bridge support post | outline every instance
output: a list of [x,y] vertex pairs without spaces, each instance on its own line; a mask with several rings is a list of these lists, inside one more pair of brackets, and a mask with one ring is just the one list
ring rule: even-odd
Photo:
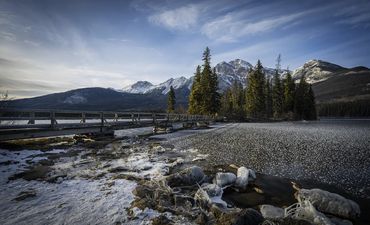
[[35,124],[35,113],[34,112],[30,112],[30,119],[27,124]]
[[102,111],[100,114],[101,124],[100,128],[100,132],[103,132],[104,122],[104,114]]
[[55,127],[57,123],[55,116],[55,112],[53,111],[51,111],[50,114],[51,128],[55,128]]
[[82,113],[81,115],[81,119],[80,123],[86,123],[86,117],[85,113]]

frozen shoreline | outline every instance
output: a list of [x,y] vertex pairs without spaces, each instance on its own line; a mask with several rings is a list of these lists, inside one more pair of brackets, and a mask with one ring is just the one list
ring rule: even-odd
[[[143,135],[142,130],[135,130],[127,132],[131,139],[115,141],[102,148],[87,148],[79,146],[73,146],[67,149],[55,149],[46,151],[32,150],[14,151],[0,150],[1,157],[0,164],[0,218],[7,224],[35,224],[39,223],[64,224],[114,224],[118,223],[131,224],[146,224],[154,217],[161,215],[157,211],[149,209],[142,211],[137,209],[133,215],[129,215],[127,211],[135,197],[133,193],[139,179],[148,180],[168,174],[176,166],[196,164],[212,170],[215,165],[228,165],[232,163],[249,166],[254,170],[253,164],[245,161],[240,161],[240,157],[254,152],[250,151],[239,155],[231,155],[239,147],[234,144],[243,141],[239,136],[241,129],[244,137],[251,130],[258,133],[268,130],[279,131],[285,138],[284,130],[287,123],[276,123],[272,124],[215,124],[212,129],[194,130],[181,130],[174,133],[150,136],[147,140],[139,139],[137,135]],[[51,161],[48,172],[28,181],[19,178],[8,182],[8,178],[17,173],[29,170],[28,166],[36,165]],[[303,139],[314,137],[322,133],[321,128],[314,125],[303,134]],[[13,200],[23,191],[35,191],[35,196],[31,195],[23,200],[17,201]],[[297,135],[303,130],[290,123],[294,131],[288,134]],[[267,171],[271,174],[275,173],[289,175],[289,171]],[[224,152],[213,150],[217,146],[222,150],[227,150],[229,157],[224,156]],[[175,218],[169,214],[172,219],[180,221],[181,218]],[[229,143],[230,148],[223,148]],[[309,126],[305,123],[298,126]],[[327,131],[332,134],[338,131]],[[291,170],[298,170],[294,166]],[[181,223],[187,223],[185,219]],[[244,126],[249,127],[246,131]],[[280,141],[278,146],[282,147]],[[144,130],[148,134],[148,129]],[[319,134],[314,133],[319,130]],[[263,135],[258,137],[265,138]]]

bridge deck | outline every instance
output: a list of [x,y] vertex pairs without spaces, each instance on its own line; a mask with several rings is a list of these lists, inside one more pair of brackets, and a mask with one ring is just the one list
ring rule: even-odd
[[135,112],[94,111],[52,110],[0,109],[0,141],[42,137],[78,134],[111,132],[115,130],[151,126],[157,126],[162,123],[206,121],[212,119],[211,117],[200,115],[177,114],[163,113]]

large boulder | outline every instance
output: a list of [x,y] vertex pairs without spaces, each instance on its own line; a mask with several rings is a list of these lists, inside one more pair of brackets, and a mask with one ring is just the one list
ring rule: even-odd
[[230,172],[226,173],[225,173],[220,172],[216,174],[215,181],[216,184],[221,187],[224,187],[228,185],[233,185],[235,183],[236,179],[236,175]]
[[349,199],[344,198],[344,197],[337,194],[326,191],[319,189],[300,189],[297,193],[297,200],[301,202],[305,200],[309,200],[313,205],[317,209],[322,212],[327,213],[341,217],[346,218],[354,218],[359,217],[360,213],[360,209],[359,205],[355,202]]

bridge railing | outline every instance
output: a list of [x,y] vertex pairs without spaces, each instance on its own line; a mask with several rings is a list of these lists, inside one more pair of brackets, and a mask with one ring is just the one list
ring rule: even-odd
[[174,122],[189,121],[208,121],[213,119],[212,117],[203,115],[191,115],[187,114],[165,113],[137,112],[113,111],[98,111],[57,110],[29,109],[13,109],[10,108],[6,109],[0,109],[0,130],[8,129],[45,128],[60,128],[73,127],[100,126],[117,125],[125,123],[140,125],[141,124],[154,124],[159,123],[162,121]]

